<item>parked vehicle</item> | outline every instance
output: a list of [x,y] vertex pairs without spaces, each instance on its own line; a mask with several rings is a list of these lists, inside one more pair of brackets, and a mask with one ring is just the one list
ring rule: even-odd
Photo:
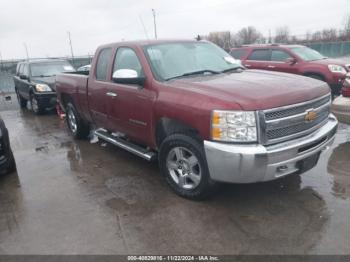
[[307,76],[327,82],[331,88],[334,95],[339,95],[345,76],[350,70],[350,65],[338,59],[329,59],[318,52],[305,46],[297,45],[283,45],[274,44],[270,45],[250,45],[232,49],[231,53],[236,59],[240,59],[245,67],[252,69],[258,69],[283,72]]
[[77,72],[89,72],[91,67],[91,65],[84,65],[86,66],[79,67],[77,70]]
[[333,102],[332,107],[332,111],[336,116],[339,120],[339,121],[350,125],[350,74],[349,74],[344,83],[344,85],[342,89],[342,95],[336,98]]
[[55,77],[58,73],[75,71],[71,64],[67,60],[49,59],[44,60],[31,60],[18,63],[15,77],[14,75],[15,89],[19,103],[21,108],[25,108],[27,105],[27,101],[30,101],[32,110],[37,114],[41,114],[47,109],[53,109],[56,105],[57,101],[54,83],[55,83]]
[[273,180],[290,174],[306,172],[317,164],[321,151],[333,142],[337,126],[337,119],[330,114],[331,94],[327,84],[316,80],[295,75],[254,70],[244,70],[230,55],[220,48],[206,41],[146,41],[144,42],[126,42],[103,45],[97,49],[89,75],[67,74],[58,75],[56,85],[59,100],[67,115],[67,124],[74,137],[79,138],[86,137],[89,132],[89,126],[93,126],[98,137],[150,161],[158,158],[160,169],[170,187],[180,196],[192,199],[202,199],[216,190],[218,182],[239,183],[250,183]]
[[15,161],[10,145],[9,134],[4,122],[0,116],[0,175],[3,175],[10,172],[15,171],[16,168]]

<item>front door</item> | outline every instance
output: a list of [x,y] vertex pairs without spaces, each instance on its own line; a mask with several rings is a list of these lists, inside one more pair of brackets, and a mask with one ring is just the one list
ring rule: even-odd
[[272,49],[271,54],[271,61],[267,64],[268,70],[296,74],[298,73],[298,68],[296,60],[294,61],[296,62],[291,62],[291,58],[292,60],[293,58],[290,54],[283,50],[276,49]]
[[[152,115],[152,105],[155,98],[155,93],[150,88],[150,83],[146,80],[144,86],[129,84],[112,83],[108,88],[109,97],[108,100],[108,129],[114,132],[120,132],[137,141],[145,144],[151,139]],[[138,76],[143,76],[144,72],[140,61],[135,51],[128,47],[121,47],[117,49],[112,72],[122,69],[127,69],[136,71]]]

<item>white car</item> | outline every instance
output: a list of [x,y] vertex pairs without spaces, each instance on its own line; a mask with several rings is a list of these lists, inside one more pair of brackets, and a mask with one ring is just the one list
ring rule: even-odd
[[80,67],[76,70],[79,72],[86,72],[90,71],[91,65],[86,65],[81,67]]
[[346,80],[345,79],[344,85],[342,89],[342,95],[336,98],[333,102],[332,106],[332,110],[333,114],[337,117],[339,121],[350,125],[350,76],[349,74]]

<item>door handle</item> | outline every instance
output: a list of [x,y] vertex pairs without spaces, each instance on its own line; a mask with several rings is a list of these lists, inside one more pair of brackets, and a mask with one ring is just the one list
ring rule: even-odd
[[246,64],[243,66],[250,67],[252,66],[248,64]]
[[117,94],[112,92],[107,92],[106,95],[112,97],[117,97]]
[[275,68],[277,66],[269,65],[268,68]]

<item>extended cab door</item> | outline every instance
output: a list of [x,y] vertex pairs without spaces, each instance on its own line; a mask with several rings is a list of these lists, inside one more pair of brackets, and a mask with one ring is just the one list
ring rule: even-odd
[[270,62],[271,54],[271,50],[268,48],[262,48],[258,49],[253,49],[252,51],[247,58],[247,60],[243,63],[245,67],[246,67],[249,69],[253,69],[268,70],[268,63]]
[[[155,97],[155,93],[150,88],[150,82],[146,78],[144,85],[130,84],[114,83],[108,87],[109,96],[107,100],[108,108],[108,129],[114,132],[120,132],[141,143],[146,144],[150,141],[151,135],[153,104]],[[136,71],[138,76],[144,77],[144,70],[140,60],[135,50],[129,47],[119,47],[116,51],[113,66],[112,74],[119,70],[126,69]]]
[[99,50],[97,53],[97,60],[95,64],[95,67],[91,70],[88,85],[88,99],[91,116],[97,128],[105,128],[107,124],[107,104],[108,98],[106,95],[108,89],[111,84],[108,78],[110,73],[110,69],[112,62],[112,57],[113,49],[110,47]]
[[268,64],[267,66],[267,70],[283,72],[296,74],[300,73],[298,71],[297,59],[291,55],[291,54],[284,50],[275,48],[277,49],[271,49],[271,60]]

